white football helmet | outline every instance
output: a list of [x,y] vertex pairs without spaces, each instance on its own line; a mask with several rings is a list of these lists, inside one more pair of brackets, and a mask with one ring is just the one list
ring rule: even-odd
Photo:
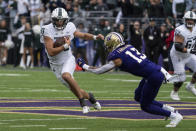
[[[196,18],[196,14],[192,11],[187,11],[184,15],[183,17],[184,23],[186,26],[186,27],[191,28],[195,26]],[[191,20],[193,21],[190,21]]]
[[66,26],[69,20],[68,14],[66,10],[62,8],[57,8],[53,10],[51,15],[53,26],[58,30],[63,30]]
[[116,32],[112,32],[110,33],[105,37],[104,44],[106,48],[109,52],[111,52],[118,47],[125,44],[124,41],[124,39],[122,35]]

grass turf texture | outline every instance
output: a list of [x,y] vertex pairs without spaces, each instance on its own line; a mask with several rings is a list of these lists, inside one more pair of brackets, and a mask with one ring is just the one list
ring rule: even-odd
[[[81,111],[81,108],[77,107],[61,107],[56,106],[57,107],[0,107],[0,131],[33,131],[64,130],[70,130],[107,131],[132,131],[136,130],[139,131],[146,130],[144,131],[161,130],[159,131],[171,130],[175,131],[194,130],[196,129],[195,120],[196,122],[195,116],[193,116],[194,120],[186,119],[181,122],[177,128],[168,129],[164,127],[170,121],[159,120],[161,119],[151,120],[152,119],[144,120],[134,120],[116,119],[95,117],[75,116],[71,116],[48,114],[34,114],[18,112],[9,112],[12,110],[41,109],[51,109],[64,110],[68,109]],[[8,99],[7,102],[10,103],[9,99],[16,99],[15,101],[23,99],[38,100],[76,100],[75,96],[55,78],[54,74],[50,70],[44,69],[29,70],[25,71],[18,69],[4,68],[0,68],[0,99]],[[78,82],[81,88],[93,92],[98,100],[133,100],[134,95],[134,91],[137,86],[139,82],[140,78],[128,74],[122,73],[110,73],[102,75],[96,75],[84,72],[77,72],[73,75]],[[169,97],[170,92],[172,89],[172,84],[167,84],[162,86],[156,100],[167,101],[172,101]],[[196,102],[196,97],[189,92],[185,91],[184,84],[180,91],[180,96],[183,102]],[[103,107],[103,110],[125,110],[134,109],[139,110],[139,107]],[[186,79],[190,81],[190,78]],[[126,81],[131,80],[133,81]]]

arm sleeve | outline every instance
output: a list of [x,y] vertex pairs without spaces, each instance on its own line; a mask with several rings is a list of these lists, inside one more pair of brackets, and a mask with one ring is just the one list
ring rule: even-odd
[[87,68],[83,68],[86,70],[93,73],[98,74],[102,74],[109,71],[115,67],[115,65],[113,61],[110,61],[109,63],[102,66],[98,68],[94,69],[89,69],[89,67]]

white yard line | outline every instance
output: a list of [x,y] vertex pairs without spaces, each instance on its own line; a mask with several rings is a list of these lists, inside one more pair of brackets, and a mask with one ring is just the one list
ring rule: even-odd
[[46,127],[46,125],[13,125],[9,127],[15,128],[26,127]]
[[30,76],[30,74],[17,74],[5,73],[0,73],[0,76]]
[[48,128],[51,130],[84,130],[88,128],[86,128]]

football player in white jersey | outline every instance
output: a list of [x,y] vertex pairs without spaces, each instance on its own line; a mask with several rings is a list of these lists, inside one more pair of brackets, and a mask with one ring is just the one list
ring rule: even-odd
[[[52,23],[49,24],[42,27],[41,32],[41,41],[44,43],[47,54],[51,68],[54,73],[59,80],[70,89],[79,100],[80,104],[83,109],[84,114],[89,112],[89,107],[85,104],[85,99],[88,99],[92,104],[95,109],[100,110],[101,106],[99,102],[95,99],[92,93],[88,93],[81,89],[75,80],[74,81],[73,75],[76,65],[75,61],[75,57],[72,54],[70,45],[71,41],[74,37],[78,37],[87,40],[95,40],[100,39],[104,40],[104,36],[100,34],[96,36],[88,33],[82,33],[78,31],[77,30],[75,26],[72,22],[69,22],[69,18],[67,12],[62,8],[58,8],[54,9],[51,15]],[[61,38],[61,44],[57,43]]]
[[183,83],[186,79],[185,68],[185,66],[191,69],[194,73],[190,82],[186,85],[186,89],[196,95],[195,83],[196,83],[196,39],[196,25],[195,27],[196,21],[196,14],[192,11],[187,11],[184,15],[183,19],[185,24],[181,25],[175,29],[174,40],[174,44],[171,50],[170,54],[174,69],[174,73],[178,75],[179,75],[179,81],[174,83],[174,89],[172,90],[170,95],[173,100],[180,100],[178,93],[179,88],[181,87]]

